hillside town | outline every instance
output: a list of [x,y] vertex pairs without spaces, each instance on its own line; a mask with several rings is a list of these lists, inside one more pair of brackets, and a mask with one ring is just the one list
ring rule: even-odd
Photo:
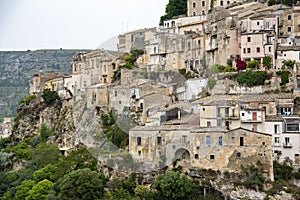
[[[160,167],[162,162],[166,165],[172,165],[175,159],[178,164],[186,168],[196,167],[224,171],[240,171],[242,165],[262,163],[264,175],[274,181],[273,160],[289,163],[296,168],[300,168],[300,22],[300,2],[290,7],[280,4],[269,6],[259,1],[213,1],[213,5],[207,0],[188,0],[188,16],[178,16],[166,21],[159,27],[144,28],[120,34],[118,38],[118,51],[99,49],[86,52],[80,52],[72,57],[72,74],[44,73],[35,74],[30,81],[30,94],[39,97],[45,89],[56,91],[61,98],[69,103],[84,94],[87,100],[87,109],[93,110],[97,117],[113,112],[116,118],[130,118],[136,125],[129,130],[129,141],[127,149],[134,160]],[[10,137],[13,120],[7,118],[3,123],[0,138]]]

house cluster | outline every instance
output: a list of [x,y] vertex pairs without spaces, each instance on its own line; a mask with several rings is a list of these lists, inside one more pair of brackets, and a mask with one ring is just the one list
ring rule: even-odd
[[[66,99],[71,99],[84,93],[87,100],[87,108],[94,110],[97,116],[112,111],[119,117],[131,118],[137,126],[129,131],[129,151],[136,160],[159,166],[163,163],[169,165],[175,160],[187,167],[200,167],[231,171],[240,170],[242,165],[261,163],[267,176],[273,179],[273,160],[277,158],[281,163],[285,160],[292,161],[294,166],[300,167],[300,119],[295,101],[298,89],[297,77],[300,58],[300,3],[291,7],[280,5],[268,6],[259,2],[246,2],[217,0],[211,5],[209,0],[188,0],[188,16],[181,16],[165,21],[161,27],[141,29],[119,35],[118,51],[108,51],[100,49],[79,53],[72,58],[72,75],[35,75],[30,83],[30,93],[37,94],[46,88],[57,91],[60,96]],[[275,93],[271,91],[280,89],[280,77],[273,77],[267,85],[256,88],[241,87],[233,81],[220,76],[213,88],[208,87],[208,79],[205,72],[208,66],[219,65],[235,67],[237,58],[245,61],[258,60],[261,70],[270,70],[275,72],[283,68],[282,61],[289,60],[295,61],[294,67],[291,71],[294,93]],[[124,65],[132,49],[141,49],[145,53],[136,59],[134,69],[126,69]],[[177,71],[196,74],[195,78],[186,80]],[[271,65],[266,67],[263,63],[265,57],[271,58]]]

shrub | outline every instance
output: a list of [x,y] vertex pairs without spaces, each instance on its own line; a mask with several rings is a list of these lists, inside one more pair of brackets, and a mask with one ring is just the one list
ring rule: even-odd
[[247,64],[246,68],[254,69],[258,67],[259,66],[259,62],[256,60],[251,60],[253,61],[249,61]]
[[269,56],[267,56],[263,58],[263,66],[267,67],[269,70],[272,66],[272,58]]
[[281,77],[281,84],[279,85],[287,85],[285,84],[289,83],[289,77],[290,73],[291,72],[282,70],[275,73],[277,74],[277,75]]
[[267,75],[267,72],[263,71],[252,71],[248,70],[245,72],[240,73],[237,77],[237,82],[241,85],[245,85],[249,87],[260,85],[264,85],[265,80]]
[[49,89],[45,89],[42,93],[42,95],[41,95],[47,105],[49,105],[53,104],[54,101],[60,98],[59,97],[59,96],[56,91],[52,91]]
[[209,78],[208,81],[208,85],[209,89],[211,89],[215,86],[217,81],[213,78]]

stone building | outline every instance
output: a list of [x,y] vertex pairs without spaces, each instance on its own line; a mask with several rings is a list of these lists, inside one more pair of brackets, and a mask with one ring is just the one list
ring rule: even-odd
[[122,34],[121,33],[118,37],[118,51],[121,52],[126,53],[130,53],[131,49],[138,49],[145,50],[145,42],[148,38],[152,37],[155,32],[156,32],[156,28],[155,27],[153,28],[148,28],[136,30]]
[[272,137],[272,147],[274,159],[280,154],[279,161],[281,162],[287,158],[293,161],[294,166],[299,166],[299,143],[300,139],[299,124],[299,116],[294,115],[293,111],[294,103],[292,94],[280,94],[232,95],[215,95],[211,97],[204,98],[198,101],[200,112],[200,128],[211,128],[224,127],[229,130],[232,130],[240,127],[249,130],[270,134]]
[[251,60],[258,60],[261,65],[264,57],[268,56],[272,58],[272,62],[274,67],[275,65],[275,56],[276,44],[275,31],[273,30],[253,30],[255,31],[245,32],[247,33],[242,33],[241,38],[241,58],[246,62],[250,61]]
[[256,164],[258,160],[262,163],[265,175],[273,181],[273,169],[271,143],[271,135],[239,128],[231,130],[227,130],[220,128],[206,128],[202,129],[198,127],[180,126],[166,126],[154,126],[136,127],[130,130],[129,135],[129,150],[135,160],[140,162],[151,163],[157,166],[168,166],[172,164],[174,160],[178,160],[178,165],[188,168],[190,167],[209,168],[215,170],[226,171],[241,171],[241,165],[246,166],[252,164]]
[[13,125],[14,120],[15,119],[10,117],[6,117],[3,119],[3,123],[0,123],[0,139],[9,137],[10,135],[11,137]]

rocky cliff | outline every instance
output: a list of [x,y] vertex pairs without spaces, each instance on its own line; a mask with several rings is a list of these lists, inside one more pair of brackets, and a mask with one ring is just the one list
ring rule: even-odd
[[17,116],[15,120],[16,121],[13,132],[12,138],[14,143],[18,143],[22,141],[26,138],[32,138],[36,137],[40,135],[40,128],[43,123],[49,128],[53,128],[53,133],[48,139],[49,142],[53,143],[60,148],[67,149],[74,147],[75,129],[73,117],[73,108],[71,102],[67,102],[63,103],[59,100],[53,103],[53,105],[49,106],[36,100],[29,105],[25,105],[18,108],[18,112]]

